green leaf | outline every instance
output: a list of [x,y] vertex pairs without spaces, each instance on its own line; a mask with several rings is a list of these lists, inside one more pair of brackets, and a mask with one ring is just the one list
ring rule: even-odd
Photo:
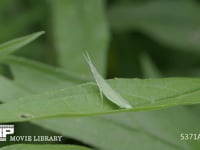
[[4,58],[8,55],[12,53],[26,45],[31,42],[37,38],[41,35],[44,34],[44,31],[40,31],[42,32],[39,32],[29,35],[19,38],[9,41],[0,45],[0,60]]
[[[4,122],[25,121],[34,119],[54,117],[65,116],[75,116],[92,115],[112,113],[127,111],[127,109],[121,109],[117,108],[111,103],[107,99],[102,102],[96,84],[92,83],[87,83],[81,85],[46,93],[33,96],[24,97],[8,103],[0,105],[0,122]],[[180,105],[184,105],[195,104],[200,103],[200,80],[191,78],[165,78],[161,79],[148,79],[144,80],[138,79],[116,79],[108,81],[112,88],[129,101],[129,102],[133,107],[132,109],[128,109],[128,111],[138,111],[151,110],[165,108]]]
[[12,56],[5,58],[5,62],[11,67],[11,70],[14,76],[14,82],[19,85],[27,89],[31,92],[35,93],[56,89],[58,89],[81,83],[86,79],[79,78],[78,76],[73,74],[69,72],[63,71],[63,70],[59,68],[55,68],[48,65],[22,58]]
[[109,37],[108,29],[104,13],[104,0],[83,0],[79,1],[73,0],[69,0],[65,1],[61,0],[51,0],[51,5],[53,16],[53,21],[55,40],[55,44],[58,54],[58,60],[61,65],[67,69],[80,75],[88,77],[88,76],[92,77],[88,70],[88,67],[82,55],[83,52],[88,51],[92,57],[100,73],[104,75],[106,70],[106,56]]
[[[193,114],[182,108],[181,109],[176,107],[172,109],[152,112],[142,113],[125,113],[106,116],[102,117],[82,118],[66,118],[43,120],[34,120],[34,123],[38,125],[56,132],[69,137],[74,138],[94,146],[100,149],[128,149],[126,150],[132,149],[133,146],[139,149],[147,149],[147,148],[169,150],[178,149],[190,149],[187,147],[193,147],[199,150],[198,143],[192,142],[181,142],[180,140],[176,142],[180,132],[198,132],[198,126],[196,126],[198,118]],[[46,74],[43,74],[43,71],[34,65],[30,65],[31,61],[14,57],[10,57],[9,63],[17,64],[15,70],[21,72],[17,67],[21,65],[26,68],[39,72],[44,76],[43,80],[48,81],[48,78],[45,78]],[[40,78],[40,76],[34,76],[30,77],[25,75],[15,77],[15,82],[18,81],[18,83],[23,82],[23,78],[27,78],[25,83],[26,87],[31,86],[28,81],[32,78]],[[38,92],[37,87],[44,86],[43,84],[47,84],[52,87],[54,86],[55,82],[37,82],[34,86],[33,90]],[[60,76],[58,72],[58,74],[48,72],[53,76]],[[139,143],[145,139],[146,139],[145,145]],[[105,136],[105,132],[107,137],[108,140],[104,140]],[[62,78],[58,78],[58,80],[63,81]],[[21,59],[23,63],[19,63]],[[41,91],[45,91],[45,89],[41,89]],[[179,128],[178,133],[176,128]],[[185,118],[181,118],[182,115]],[[7,93],[9,95],[13,94]],[[52,70],[55,68],[51,68]],[[163,81],[163,85],[165,85]],[[145,89],[142,90],[146,91]]]
[[42,145],[36,144],[38,145],[28,144],[17,144],[9,146],[8,146],[1,148],[0,149],[1,150],[20,150],[24,149],[29,150],[91,150],[88,148],[80,146],[66,145],[59,145],[53,144],[49,145],[45,144],[44,146],[44,144]]
[[0,76],[0,102],[6,102],[11,100],[15,100],[17,98],[22,97],[26,95],[28,95],[28,94],[26,90],[22,88],[17,85],[16,85],[10,80],[2,76]]
[[[33,123],[61,134],[65,136],[77,139],[86,143],[94,146],[100,149],[108,149],[112,150],[123,149],[131,150],[133,146],[139,149],[145,149],[149,148],[156,149],[165,149],[169,150],[178,149],[190,149],[187,147],[192,147],[198,149],[198,143],[192,142],[181,142],[179,139],[177,143],[177,140],[180,132],[197,132],[199,128],[198,128],[197,124],[198,116],[197,116],[190,112],[185,108],[176,108],[178,107],[172,109],[152,112],[134,113],[124,113],[100,117],[85,118],[63,118],[43,120],[35,120]],[[145,144],[140,144],[145,138],[146,140]],[[104,140],[105,132],[107,137],[108,140]],[[46,83],[44,82],[42,83],[38,82],[38,86]],[[53,87],[54,82],[52,84],[48,84]],[[159,141],[159,145],[155,143]],[[12,87],[8,88],[12,90]],[[184,115],[184,118],[180,117]],[[9,95],[13,94],[7,93]],[[178,128],[180,130],[175,130]],[[20,78],[16,78],[17,80]],[[122,141],[124,142],[117,142]],[[40,72],[40,70],[37,71]]]
[[199,129],[200,129],[199,124],[200,122],[197,115],[191,111],[191,108],[181,107],[177,107],[175,108],[161,110],[144,112],[124,113],[95,117],[69,118],[60,118],[44,120],[40,120],[34,121],[35,124],[42,126],[47,129],[52,130],[64,136],[77,139],[83,142],[94,146],[99,149],[120,150],[124,149],[127,150],[137,149],[140,150],[148,150],[146,149],[157,150],[161,149],[164,150],[197,150],[200,148],[199,141],[180,141],[180,133],[198,133]]
[[[110,10],[109,16],[111,25],[114,30],[122,31],[133,30],[138,30],[147,34],[163,44],[166,44],[176,48],[190,51],[192,50],[200,53],[200,46],[199,42],[200,36],[199,37],[200,29],[199,31],[200,21],[199,16],[200,10],[199,6],[195,2],[179,1],[152,1],[138,4],[118,5],[113,6]],[[169,12],[169,8],[171,9]]]

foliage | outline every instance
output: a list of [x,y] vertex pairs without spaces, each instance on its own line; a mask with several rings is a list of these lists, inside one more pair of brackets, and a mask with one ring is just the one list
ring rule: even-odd
[[[189,140],[185,141],[180,138],[181,133],[194,133],[199,134],[200,127],[198,118],[200,98],[200,58],[199,2],[194,0],[176,0],[172,1],[160,0],[145,0],[141,1],[121,0],[106,1],[100,0],[48,0],[39,2],[31,0],[1,0],[0,5],[0,28],[1,32],[0,41],[0,88],[0,123],[14,123],[18,131],[15,135],[28,134],[42,134],[53,135],[58,134],[65,137],[62,142],[66,145],[48,142],[44,145],[37,145],[33,143],[19,143],[15,144],[7,142],[0,142],[1,150],[20,149],[53,149],[80,150],[95,149],[110,150],[135,149],[144,150],[148,149],[153,150],[200,150],[199,140]],[[89,62],[89,67],[83,55],[88,50],[94,65]],[[121,107],[121,99],[132,107]],[[43,36],[43,30],[47,32]],[[97,82],[93,80],[93,74]],[[90,72],[91,67],[94,74]],[[100,73],[105,79],[101,78]]]

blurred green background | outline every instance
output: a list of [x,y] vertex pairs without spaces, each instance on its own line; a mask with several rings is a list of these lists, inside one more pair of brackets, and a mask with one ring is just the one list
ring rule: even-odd
[[[0,42],[2,43],[11,39],[42,30],[46,31],[46,34],[37,40],[18,51],[15,55],[26,57],[38,61],[55,66],[73,70],[74,59],[66,58],[60,52],[65,48],[85,51],[99,47],[103,51],[107,51],[105,60],[100,55],[99,59],[107,64],[106,70],[101,70],[107,78],[120,77],[128,77],[149,78],[177,76],[199,77],[200,73],[200,1],[194,0],[109,0],[105,1],[97,0],[93,6],[93,0],[75,0],[80,6],[76,7],[71,4],[72,0],[42,0],[38,1],[34,0],[0,0]],[[32,134],[28,131],[30,128],[30,124],[21,124],[18,131],[20,135],[25,134]],[[38,133],[42,135],[51,134],[55,134],[32,125],[31,127],[36,135]],[[0,69],[0,73],[7,76],[12,76],[7,66],[1,63]],[[96,42],[90,34],[90,32],[98,30],[103,38],[96,36]],[[68,139],[68,143],[78,143],[80,142]],[[84,33],[79,31],[84,25]],[[70,63],[65,63],[65,58],[68,62],[73,61]],[[76,16],[76,19],[69,17]],[[81,14],[86,14],[86,18]],[[104,15],[99,13],[103,11]],[[87,17],[88,14],[93,17]],[[101,6],[96,8],[96,5]]]
[[[107,77],[155,77],[159,75],[164,77],[173,76],[200,76],[200,61],[199,57],[200,53],[200,21],[199,14],[200,10],[198,1],[192,0],[118,0],[113,0],[111,1],[104,1],[105,14],[110,33],[110,41],[107,45],[109,51],[107,59]],[[37,31],[44,30],[47,32],[43,37],[27,46],[18,52],[16,54],[56,66],[60,65],[59,64],[57,52],[57,46],[56,32],[62,32],[62,30],[68,30],[64,33],[70,32],[70,37],[77,32],[67,28],[69,23],[64,17],[67,11],[63,11],[56,2],[48,0],[43,0],[39,2],[32,0],[1,0],[0,5],[0,28],[1,32],[0,37],[0,42],[2,42]],[[144,68],[149,68],[149,63],[150,61],[150,66],[157,70],[156,74]],[[57,29],[59,23],[55,22],[60,20],[64,21],[60,23],[62,28]],[[58,14],[63,14],[62,18],[57,17]],[[83,36],[87,39],[87,34]],[[64,39],[67,44],[67,39]],[[77,40],[77,45],[79,44]]]

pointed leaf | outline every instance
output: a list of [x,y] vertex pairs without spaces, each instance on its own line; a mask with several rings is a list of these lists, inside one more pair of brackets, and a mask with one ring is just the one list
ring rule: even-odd
[[44,31],[39,32],[35,33],[34,33],[30,35],[29,35],[19,38],[9,41],[0,45],[0,60],[4,58],[8,55],[14,52],[20,48],[26,45],[31,42],[37,38],[41,35],[44,34]]
[[[25,121],[34,119],[54,117],[63,116],[75,116],[92,115],[121,112],[128,109],[121,109],[117,108],[111,103],[107,99],[102,102],[99,95],[98,87],[93,83],[88,83],[52,92],[46,92],[46,93],[33,96],[24,97],[8,103],[0,105],[0,122],[4,122]],[[180,105],[184,105],[195,104],[200,103],[200,79],[184,78],[167,78],[163,79],[150,79],[146,80],[136,79],[115,79],[108,82],[114,90],[120,93],[133,107],[127,111],[137,111],[151,110],[165,108]]]

